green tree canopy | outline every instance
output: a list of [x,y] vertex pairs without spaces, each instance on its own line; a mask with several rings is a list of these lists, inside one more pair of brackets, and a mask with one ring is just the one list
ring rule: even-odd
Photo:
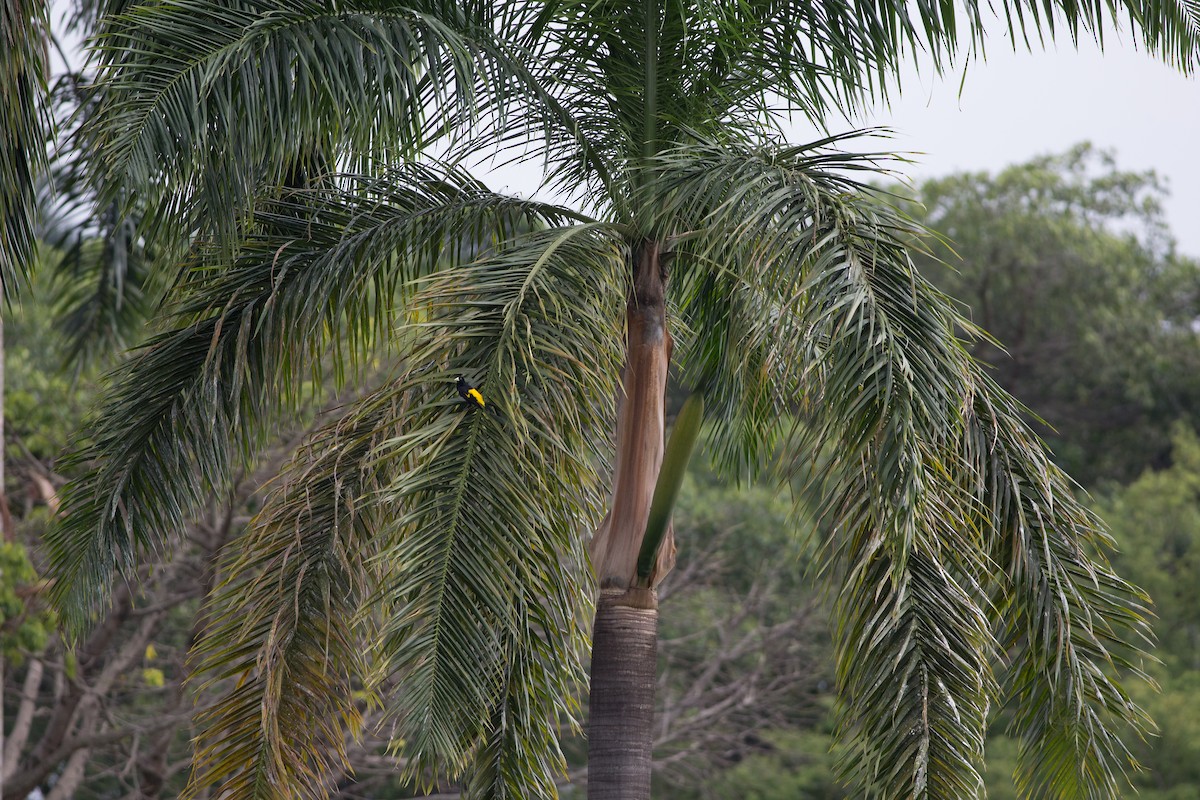
[[1135,752],[1148,769],[1135,777],[1140,795],[1155,800],[1184,800],[1200,796],[1200,751],[1197,722],[1200,718],[1200,503],[1200,441],[1190,428],[1180,423],[1172,430],[1172,464],[1165,469],[1147,470],[1128,486],[1111,489],[1098,503],[1098,509],[1110,522],[1119,550],[1117,562],[1122,570],[1148,588],[1159,620],[1160,645],[1155,654],[1160,661],[1151,669],[1161,688],[1160,694],[1143,687],[1138,693],[1158,724],[1157,736],[1137,744]]
[[1089,485],[1100,479],[1130,481],[1147,465],[1166,466],[1171,448],[1169,433],[1173,420],[1200,423],[1200,264],[1176,251],[1162,214],[1165,185],[1155,173],[1120,171],[1112,155],[1084,144],[1060,155],[1042,157],[992,174],[972,173],[925,181],[917,189],[919,219],[947,239],[921,261],[921,270],[941,288],[970,307],[970,317],[997,340],[978,339],[973,353],[990,365],[994,378],[1047,424],[1037,428],[1073,476]]

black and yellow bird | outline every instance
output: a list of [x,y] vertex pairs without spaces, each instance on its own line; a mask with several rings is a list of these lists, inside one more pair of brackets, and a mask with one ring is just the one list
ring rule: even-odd
[[490,406],[484,398],[481,392],[466,380],[464,376],[460,375],[456,377],[456,386],[458,393],[465,403],[481,409],[486,409],[494,413],[498,413],[495,406]]

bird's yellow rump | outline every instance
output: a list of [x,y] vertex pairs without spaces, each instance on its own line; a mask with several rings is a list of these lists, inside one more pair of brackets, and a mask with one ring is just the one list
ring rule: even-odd
[[461,398],[466,402],[482,409],[487,407],[487,403],[480,391],[469,383],[462,375],[456,377],[456,388]]

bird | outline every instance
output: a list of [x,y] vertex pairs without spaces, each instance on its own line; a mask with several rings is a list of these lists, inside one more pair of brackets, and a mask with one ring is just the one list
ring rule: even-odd
[[489,406],[480,391],[476,388],[461,375],[456,376],[456,388],[458,393],[466,404],[482,409],[487,409],[493,413],[497,413],[495,406]]

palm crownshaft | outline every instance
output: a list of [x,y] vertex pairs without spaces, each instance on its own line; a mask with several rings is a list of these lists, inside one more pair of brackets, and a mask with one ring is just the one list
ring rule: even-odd
[[[1000,685],[1029,709],[1015,723],[1027,738],[1020,780],[1031,796],[1111,797],[1123,751],[1114,730],[1140,717],[1104,664],[1146,630],[1140,595],[1087,550],[1104,536],[1022,424],[1016,406],[975,367],[953,331],[971,327],[911,267],[918,231],[847,175],[875,164],[825,148],[782,145],[769,126],[776,101],[819,119],[826,106],[857,100],[919,40],[939,59],[955,50],[956,24],[948,8],[883,3],[869,16],[849,7],[766,1],[729,4],[585,2],[527,4],[241,2],[233,9],[179,0],[101,17],[105,95],[89,132],[101,144],[96,173],[114,195],[132,185],[170,221],[157,235],[193,237],[193,262],[178,290],[184,321],[122,370],[86,458],[99,465],[67,494],[68,518],[53,539],[59,603],[76,623],[100,601],[112,569],[130,570],[140,550],[168,547],[208,488],[221,486],[336,341],[335,357],[370,360],[383,351],[403,365],[296,458],[210,603],[214,620],[198,652],[214,686],[236,685],[204,720],[193,790],[220,781],[237,797],[316,796],[360,720],[355,687],[401,687],[389,706],[413,776],[464,775],[475,797],[548,797],[563,762],[556,736],[580,669],[588,579],[579,521],[599,522],[592,562],[601,589],[593,669],[626,664],[634,688],[644,684],[653,643],[653,585],[636,585],[636,561],[663,452],[665,380],[672,358],[709,401],[713,460],[737,476],[758,472],[784,435],[797,461],[834,453],[825,494],[839,594],[839,669],[849,773],[870,797],[970,797],[980,788],[983,724]],[[531,126],[544,134],[550,183],[582,194],[593,216],[496,195],[460,171],[416,159],[435,138],[453,158],[485,143],[512,145]],[[648,792],[647,725],[612,725],[613,714],[591,725],[597,747],[617,755],[590,765],[595,797]],[[1190,65],[1196,41],[1177,7],[1141,16],[1146,42]],[[506,425],[448,412],[446,388],[459,373],[483,377]],[[312,190],[280,194],[288,164],[312,148],[364,175],[329,175]],[[1096,28],[1100,10],[1062,2],[1071,30]],[[611,497],[600,479],[619,393]],[[993,676],[991,657],[1002,647],[1019,653],[1008,676]],[[593,688],[621,693],[623,684],[593,673]],[[979,33],[978,6],[967,5],[967,29]],[[666,308],[679,310],[674,353]]]

